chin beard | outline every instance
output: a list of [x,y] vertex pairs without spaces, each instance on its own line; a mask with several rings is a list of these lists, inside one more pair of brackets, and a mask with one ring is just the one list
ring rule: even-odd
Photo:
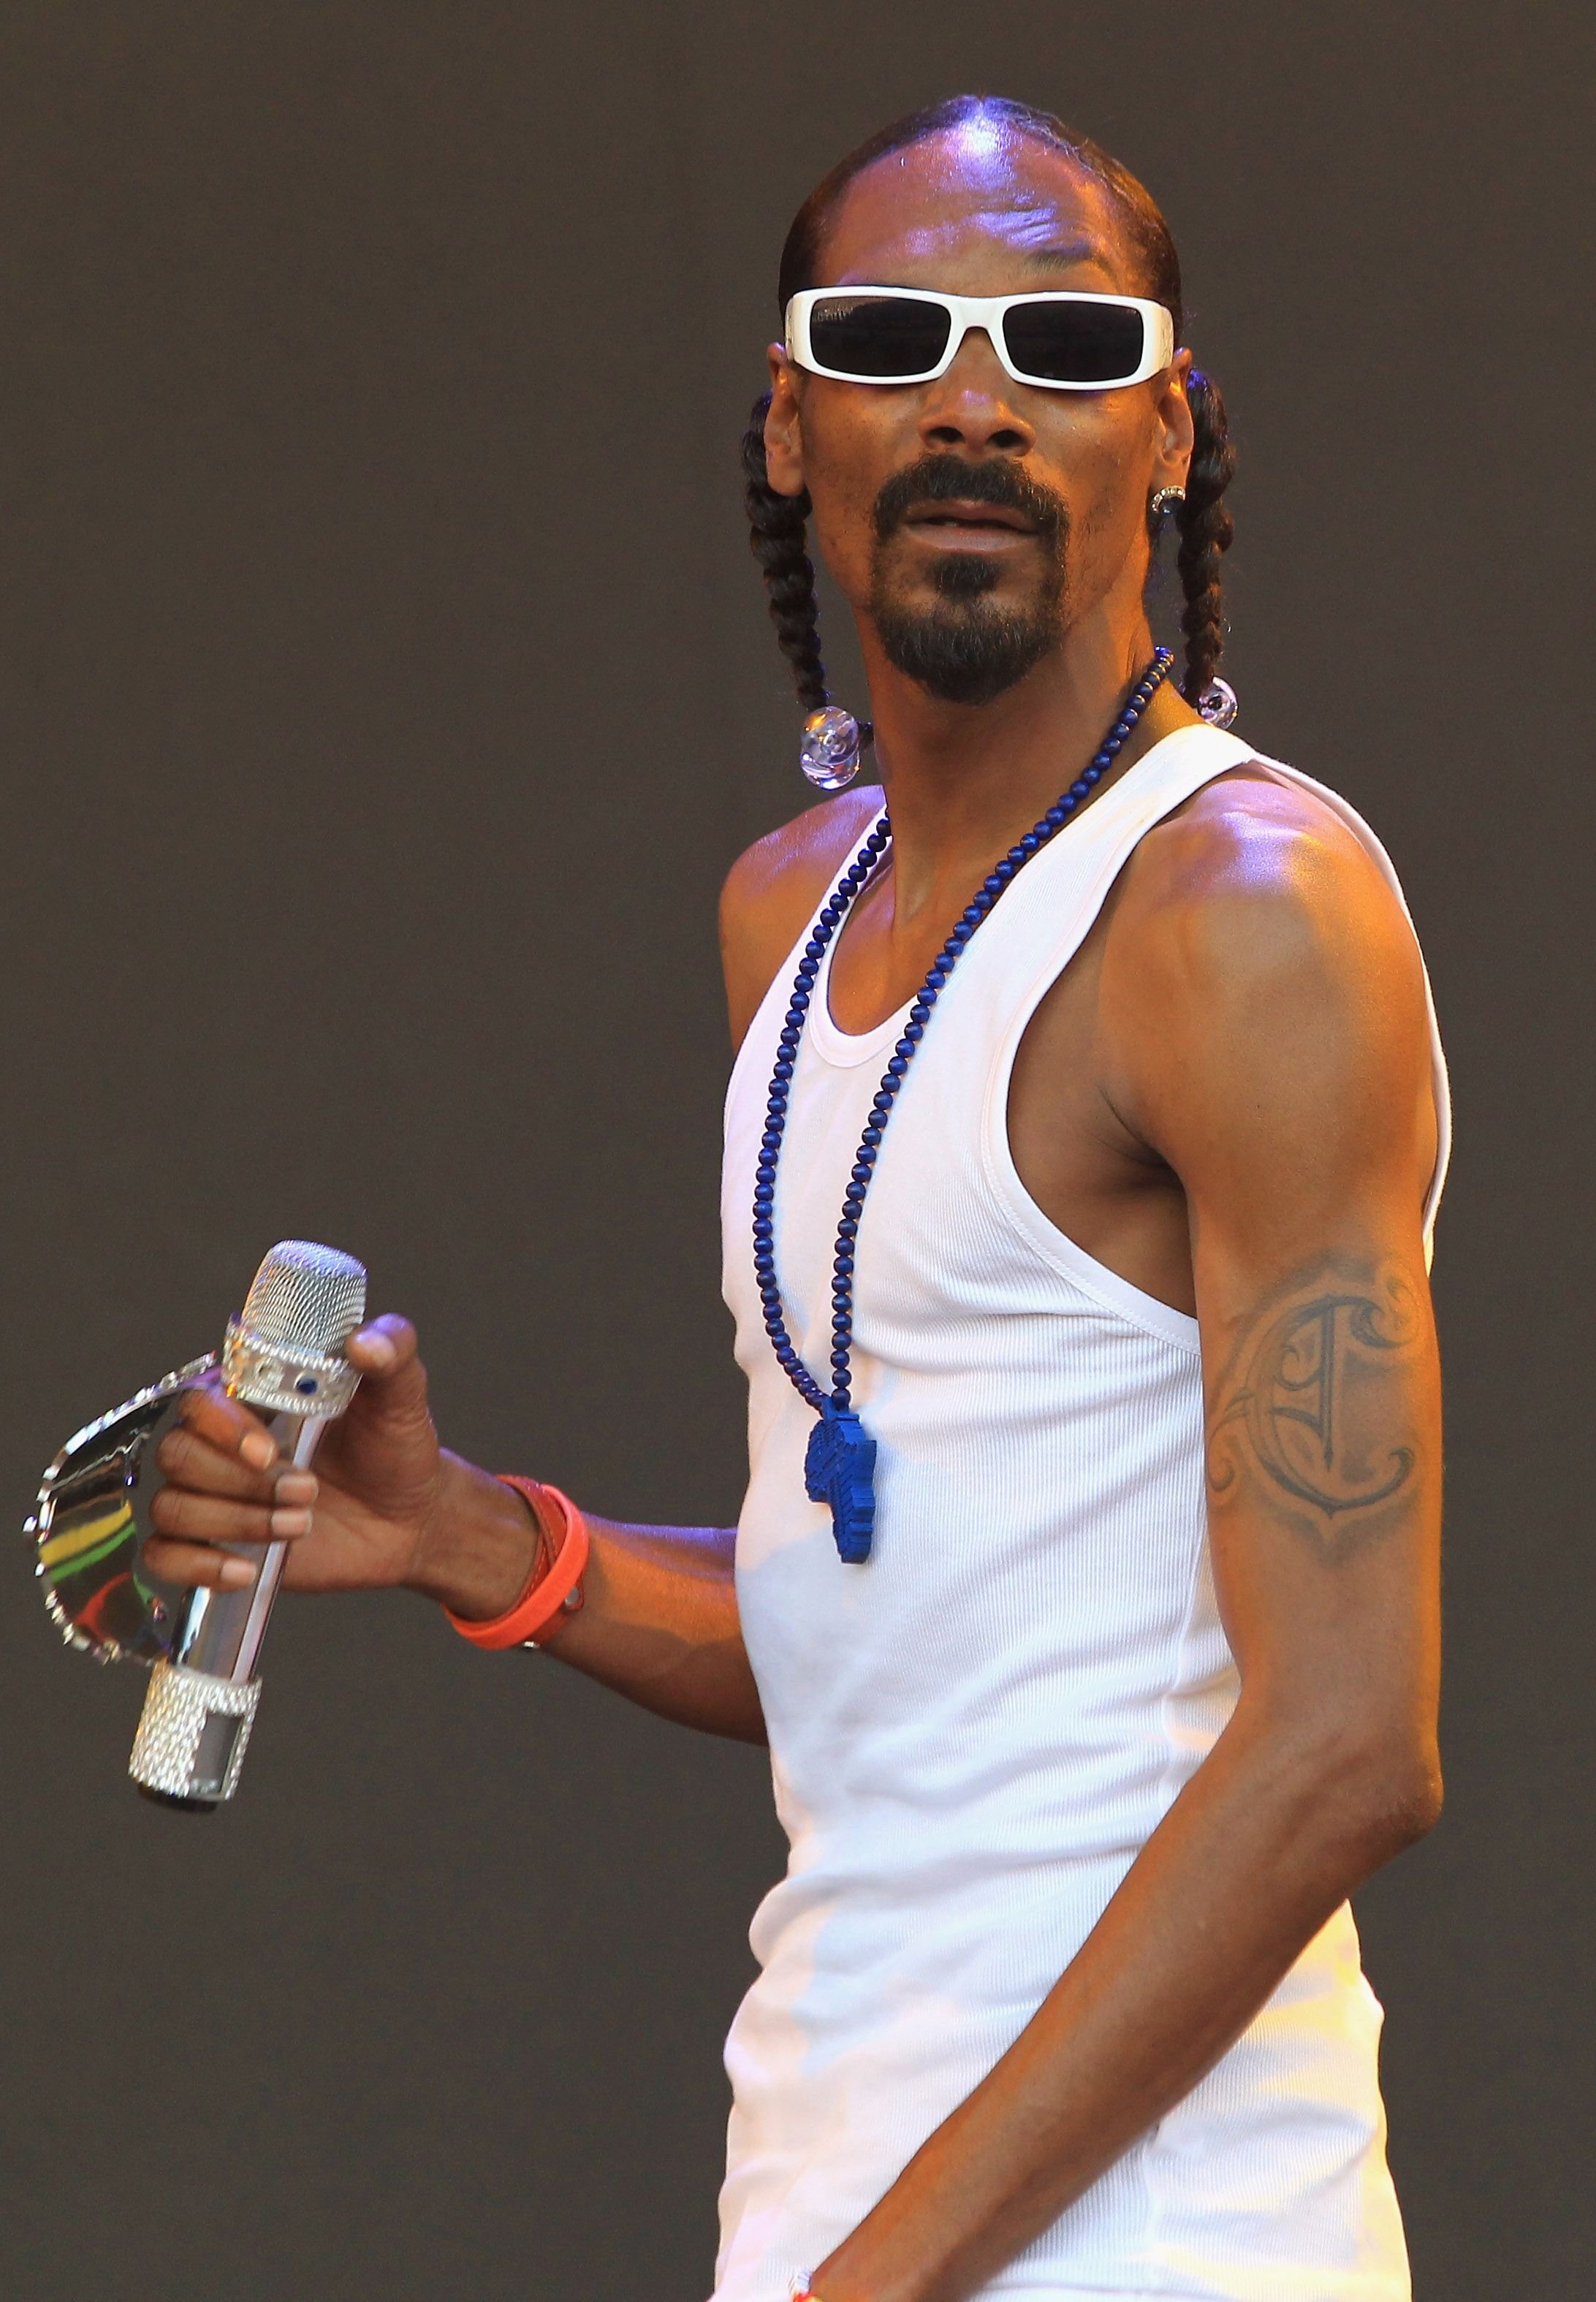
[[[933,453],[895,475],[883,487],[875,505],[876,550],[872,572],[871,616],[889,663],[940,701],[975,705],[987,703],[1018,683],[1058,643],[1063,634],[1069,523],[1063,502],[1009,458],[977,462],[946,453]],[[1043,576],[1029,598],[1007,607],[991,598],[1004,578],[1000,561],[979,554],[950,556],[932,567],[929,603],[909,605],[894,588],[893,550],[907,514],[918,506],[956,499],[987,502],[1018,510],[1033,525],[1044,556]]]
[[997,563],[977,556],[962,556],[939,566],[934,577],[935,604],[913,609],[891,597],[878,571],[870,613],[888,661],[940,701],[973,705],[988,703],[1019,682],[1057,644],[1061,635],[1062,576],[1056,572],[1025,606],[1003,607],[987,598],[1001,579]]

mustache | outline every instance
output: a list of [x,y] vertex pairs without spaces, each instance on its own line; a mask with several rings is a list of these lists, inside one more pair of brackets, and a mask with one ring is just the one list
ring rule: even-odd
[[1066,529],[1067,513],[1063,500],[1006,457],[974,463],[953,452],[928,454],[891,476],[878,491],[872,513],[877,541],[886,542],[912,510],[928,504],[961,500],[991,504],[1014,511],[1047,541],[1056,543]]

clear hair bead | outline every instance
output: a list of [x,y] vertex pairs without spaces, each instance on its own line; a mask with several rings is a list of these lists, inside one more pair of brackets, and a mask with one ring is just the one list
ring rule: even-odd
[[804,723],[800,749],[800,767],[810,782],[824,791],[836,791],[847,786],[859,772],[862,747],[861,726],[853,715],[839,707],[828,705],[809,715]]
[[1221,729],[1229,727],[1236,718],[1239,709],[1239,700],[1235,690],[1223,678],[1214,678],[1201,691],[1196,707],[1201,718],[1209,725]]

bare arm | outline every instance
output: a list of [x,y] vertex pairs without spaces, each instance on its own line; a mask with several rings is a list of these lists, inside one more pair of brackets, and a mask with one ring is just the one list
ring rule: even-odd
[[[469,1618],[490,1619],[514,1605],[533,1572],[539,1533],[522,1497],[484,1471],[438,1446],[413,1329],[400,1318],[374,1321],[348,1347],[365,1380],[349,1415],[323,1440],[313,1475],[277,1464],[259,1420],[213,1387],[189,1394],[182,1424],[164,1442],[160,1463],[169,1483],[153,1502],[152,1570],[175,1582],[210,1585],[249,1579],[255,1571],[221,1546],[289,1541],[286,1587],[305,1592],[407,1586]],[[737,1621],[732,1529],[624,1525],[585,1513],[592,1539],[581,1611],[566,1618],[546,1651],[659,1714],[717,1734],[762,1743],[765,1725]],[[743,857],[729,878],[721,917],[728,1003],[739,1038],[871,795],[815,810]]]
[[[566,1620],[545,1651],[652,1711],[705,1731],[757,1743],[766,1740],[762,1712],[741,1636],[733,1575],[735,1529],[624,1525],[584,1512],[592,1539],[581,1610]],[[465,1616],[489,1618],[514,1603],[531,1572],[529,1514],[518,1494],[458,1458],[447,1458],[455,1495],[455,1530],[445,1564],[424,1557],[407,1584]],[[519,1558],[526,1560],[511,1589],[505,1567]]]
[[1436,1745],[1440,1396],[1419,1221],[1434,1147],[1423,994],[1409,932],[1366,860],[1338,830],[1215,795],[1157,841],[1116,921],[1104,983],[1120,1069],[1114,1106],[1181,1177],[1190,1212],[1208,1417],[1211,1540],[1221,1606],[1243,1685],[1233,1719],[1145,1847],[1096,1929],[1023,2034],[813,2279],[822,2302],[962,2302],[1047,2225],[1214,2065],[1348,1892],[1432,1822],[1440,1803]]
[[[304,1592],[407,1587],[471,1619],[490,1619],[513,1607],[533,1575],[540,1532],[522,1496],[484,1471],[439,1447],[428,1408],[426,1380],[409,1323],[384,1316],[351,1339],[348,1353],[364,1374],[354,1405],[322,1443],[313,1475],[279,1465],[260,1421],[214,1387],[187,1396],[181,1423],[163,1442],[159,1461],[168,1482],[153,1500],[150,1567],[177,1583],[218,1584],[253,1574],[223,1547],[287,1539],[286,1588]],[[567,1617],[546,1650],[665,1717],[738,1739],[764,1740],[763,1717],[741,1640],[733,1575],[732,1529],[630,1527],[586,1514],[592,1539],[582,1611]]]

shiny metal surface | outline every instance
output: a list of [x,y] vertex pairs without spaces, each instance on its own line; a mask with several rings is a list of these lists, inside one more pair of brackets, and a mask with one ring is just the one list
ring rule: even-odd
[[229,1323],[222,1359],[230,1392],[263,1412],[317,1418],[335,1416],[346,1408],[360,1380],[342,1355],[341,1347],[365,1315],[366,1273],[356,1258],[315,1242],[287,1240],[273,1247],[259,1266],[241,1314]]
[[160,1661],[154,1669],[130,1761],[130,1775],[142,1788],[173,1804],[205,1809],[232,1797],[259,1699],[260,1681],[236,1683]]
[[229,1321],[222,1359],[228,1390],[260,1411],[331,1419],[344,1411],[359,1383],[359,1374],[339,1352],[302,1348],[265,1340],[237,1320]]
[[264,1259],[252,1282],[239,1324],[266,1345],[285,1347],[289,1352],[330,1353],[345,1341],[364,1318],[367,1275],[364,1266],[354,1257],[315,1242],[288,1239],[273,1247]]
[[[227,1545],[257,1569],[242,1590],[164,1589],[144,1566],[148,1499],[157,1482],[140,1480],[147,1457],[188,1389],[214,1374],[219,1357],[211,1353],[172,1373],[73,1435],[47,1469],[26,1531],[48,1609],[68,1642],[105,1662],[128,1655],[152,1667],[152,1677],[129,1767],[147,1795],[178,1807],[208,1810],[232,1797],[260,1693],[255,1670],[286,1559],[286,1543]],[[227,1391],[264,1416],[283,1460],[307,1466],[330,1421],[346,1408],[360,1381],[340,1348],[365,1315],[366,1272],[356,1259],[313,1242],[290,1240],[274,1247],[261,1263],[240,1315],[230,1322],[220,1363]]]
[[[239,1317],[229,1323],[222,1362],[229,1392],[266,1416],[281,1458],[307,1467],[327,1421],[343,1411],[360,1380],[342,1355],[341,1346],[364,1317],[367,1273],[355,1258],[317,1243],[290,1239],[273,1248],[260,1265]],[[260,1567],[255,1584],[240,1591],[196,1590],[186,1601],[171,1651],[175,1663],[219,1678],[242,1682],[254,1671],[286,1557],[285,1544],[231,1548]]]
[[[145,1461],[187,1389],[217,1368],[218,1354],[209,1353],[169,1374],[73,1434],[46,1470],[25,1532],[47,1609],[68,1643],[104,1662],[129,1656],[149,1665],[170,1658],[226,1677],[247,1676],[257,1654],[281,1569],[282,1546],[266,1546],[260,1579],[245,1592],[189,1592],[163,1588],[142,1567],[148,1500],[157,1482],[143,1477]],[[359,1382],[339,1348],[364,1316],[367,1274],[356,1258],[312,1242],[289,1240],[273,1247],[258,1269],[240,1317],[228,1323],[227,1388],[266,1416],[284,1455],[307,1464],[324,1421],[343,1411]]]
[[153,1441],[175,1413],[181,1394],[217,1365],[214,1353],[192,1360],[79,1431],[67,1441],[45,1474],[35,1508],[23,1531],[35,1553],[35,1569],[48,1610],[68,1643],[105,1662],[129,1655],[149,1665],[171,1654],[185,1594],[165,1591],[140,1567],[147,1524],[144,1513],[153,1484],[141,1483],[141,1469]]
[[[195,1588],[180,1608],[169,1651],[172,1661],[206,1675],[235,1681],[247,1680],[254,1672],[289,1546],[278,1542],[263,1546],[223,1545],[261,1567],[256,1583],[240,1590]],[[308,1466],[327,1423],[281,1413],[267,1419],[281,1456],[301,1468]]]

